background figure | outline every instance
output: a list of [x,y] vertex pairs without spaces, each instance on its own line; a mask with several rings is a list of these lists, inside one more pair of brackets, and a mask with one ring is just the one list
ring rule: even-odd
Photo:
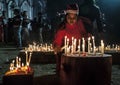
[[0,42],[4,42],[4,37],[3,34],[4,36],[3,25],[3,18],[1,13],[0,16],[1,14],[0,19]]
[[31,22],[32,31],[30,31],[30,36],[32,39],[30,40],[35,42],[36,41],[38,37],[37,38],[38,34],[37,36],[38,32],[37,23],[37,18],[35,16],[34,18]]
[[4,42],[7,43],[8,41],[8,28],[7,21],[8,23],[6,16],[5,17],[6,13],[4,10],[2,13],[3,21],[3,25],[4,37]]
[[14,38],[13,33],[14,35],[13,28],[13,19],[12,18],[8,18],[8,24],[7,22],[8,31],[8,35],[9,39],[8,37],[8,42],[13,42],[14,40]]
[[22,22],[22,18],[20,14],[20,10],[18,9],[14,9],[14,13],[13,22],[13,27],[14,35],[15,43],[17,46],[17,47],[21,48],[22,46],[21,33],[22,27],[21,26]]
[[43,27],[42,20],[42,15],[40,11],[38,14],[37,20],[37,24],[38,34],[37,32],[38,36],[38,40],[40,40],[37,42],[42,43],[43,43],[42,30],[42,25]]
[[[91,31],[91,34],[95,36],[96,40],[96,42],[99,42],[100,39],[103,39],[103,31],[102,20],[100,8],[97,6],[96,7],[95,0],[84,0],[84,2],[80,7],[80,16],[82,16],[88,18],[91,22],[91,24],[87,24],[85,25],[88,30],[89,29],[89,31],[90,33]],[[90,29],[89,28],[92,28]]]
[[30,36],[29,38],[30,35],[28,27],[28,25],[30,22],[30,20],[27,15],[27,11],[23,11],[22,16],[22,20],[23,18],[22,23],[22,44],[23,46],[27,46],[30,42]]
[[50,34],[54,32],[52,31],[51,33],[51,26],[49,22],[48,21],[47,19],[46,21],[44,21],[42,28],[43,28],[42,31],[43,43],[51,43],[52,38],[52,34]]

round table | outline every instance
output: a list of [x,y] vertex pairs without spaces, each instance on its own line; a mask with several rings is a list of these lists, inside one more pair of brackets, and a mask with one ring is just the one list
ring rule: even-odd
[[70,56],[62,55],[61,57],[60,70],[59,74],[61,83],[61,85],[111,85],[111,78],[112,62],[112,56],[110,55],[105,54],[102,56],[76,56],[78,55]]

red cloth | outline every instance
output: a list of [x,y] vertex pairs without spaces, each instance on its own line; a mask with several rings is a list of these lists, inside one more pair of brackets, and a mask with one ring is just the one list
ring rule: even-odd
[[65,29],[58,30],[55,36],[55,38],[53,44],[55,46],[60,46],[61,47],[64,43],[64,37],[67,36],[67,39],[68,37],[71,43],[72,37],[73,37],[77,39],[81,39],[82,37],[87,38],[88,37],[88,33],[87,33],[83,24],[81,20],[78,20],[75,24],[71,25],[66,23],[65,25]]

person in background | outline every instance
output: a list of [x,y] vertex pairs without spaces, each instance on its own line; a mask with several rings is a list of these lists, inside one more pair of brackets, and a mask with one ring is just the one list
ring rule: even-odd
[[22,40],[21,36],[22,24],[22,18],[20,14],[20,10],[18,9],[14,9],[14,13],[13,22],[13,27],[14,35],[15,43],[20,50],[22,47]]
[[3,25],[3,19],[1,11],[0,14],[0,42],[4,42],[4,37],[3,34],[4,36]]
[[96,40],[96,44],[97,42],[101,42],[99,41],[104,38],[103,35],[104,32],[102,22],[102,17],[100,9],[95,3],[95,0],[84,0],[84,3],[79,7],[80,9],[80,14],[79,15],[86,18],[87,19],[89,19],[90,23],[88,24],[85,23],[86,30],[87,28],[91,34],[95,36]]
[[75,39],[80,39],[84,37],[86,39],[89,35],[90,37],[90,33],[86,32],[88,31],[86,30],[84,25],[82,19],[78,17],[79,11],[78,5],[76,4],[72,4],[68,5],[66,10],[65,11],[65,19],[60,25],[58,30],[55,35],[55,37],[53,43],[53,47],[56,54],[57,52],[56,60],[57,64],[57,68],[56,69],[58,73],[60,69],[60,61],[61,61],[60,59],[62,50],[61,49],[64,45],[64,38],[66,35],[69,39],[70,44],[72,41],[72,37],[77,38]]
[[42,14],[43,13],[39,12],[37,18],[37,25],[38,33],[37,31],[38,36],[38,40],[40,40],[37,42],[42,43],[43,43],[43,39],[42,32],[43,28],[41,27],[43,27],[42,18]]
[[28,27],[28,25],[30,22],[30,20],[27,15],[27,11],[23,11],[22,16],[22,20],[23,18],[22,23],[22,42],[23,46],[28,46],[28,45],[30,41],[30,36],[29,38],[30,35]]
[[6,17],[6,11],[2,11],[3,23],[4,36],[4,43],[6,43],[7,45],[8,41],[8,27],[7,23],[8,21]]

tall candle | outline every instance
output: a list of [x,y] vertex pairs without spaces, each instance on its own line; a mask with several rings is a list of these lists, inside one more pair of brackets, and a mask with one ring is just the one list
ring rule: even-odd
[[29,62],[29,66],[30,64],[32,53],[30,53],[28,64]]
[[18,57],[16,57],[16,66],[18,69]]
[[45,44],[46,52],[48,50],[48,46],[47,43]]
[[101,53],[104,54],[104,43],[102,39],[101,42]]
[[90,54],[90,36],[88,39],[88,54]]
[[83,37],[82,39],[82,51],[84,54],[85,50],[85,41]]
[[72,42],[71,49],[71,53],[75,52],[74,51],[74,37],[72,37]]
[[74,39],[73,48],[74,46],[73,50],[74,49],[73,51],[75,54],[76,50],[76,41],[78,40]]
[[28,53],[29,52],[25,51],[26,57],[26,64],[27,66],[28,57]]
[[66,49],[66,53],[68,53],[68,52],[69,48],[68,50],[69,43],[69,39],[67,37]]
[[95,53],[95,43],[94,36],[92,36],[93,44],[93,53]]
[[19,64],[18,65],[20,69],[21,66],[21,58],[19,58]]
[[66,47],[67,45],[66,46],[67,41],[67,37],[66,35],[64,41],[65,51],[65,55],[67,51]]
[[81,47],[80,49],[81,41],[79,38],[78,47],[78,51],[80,54],[81,49],[80,51]]

